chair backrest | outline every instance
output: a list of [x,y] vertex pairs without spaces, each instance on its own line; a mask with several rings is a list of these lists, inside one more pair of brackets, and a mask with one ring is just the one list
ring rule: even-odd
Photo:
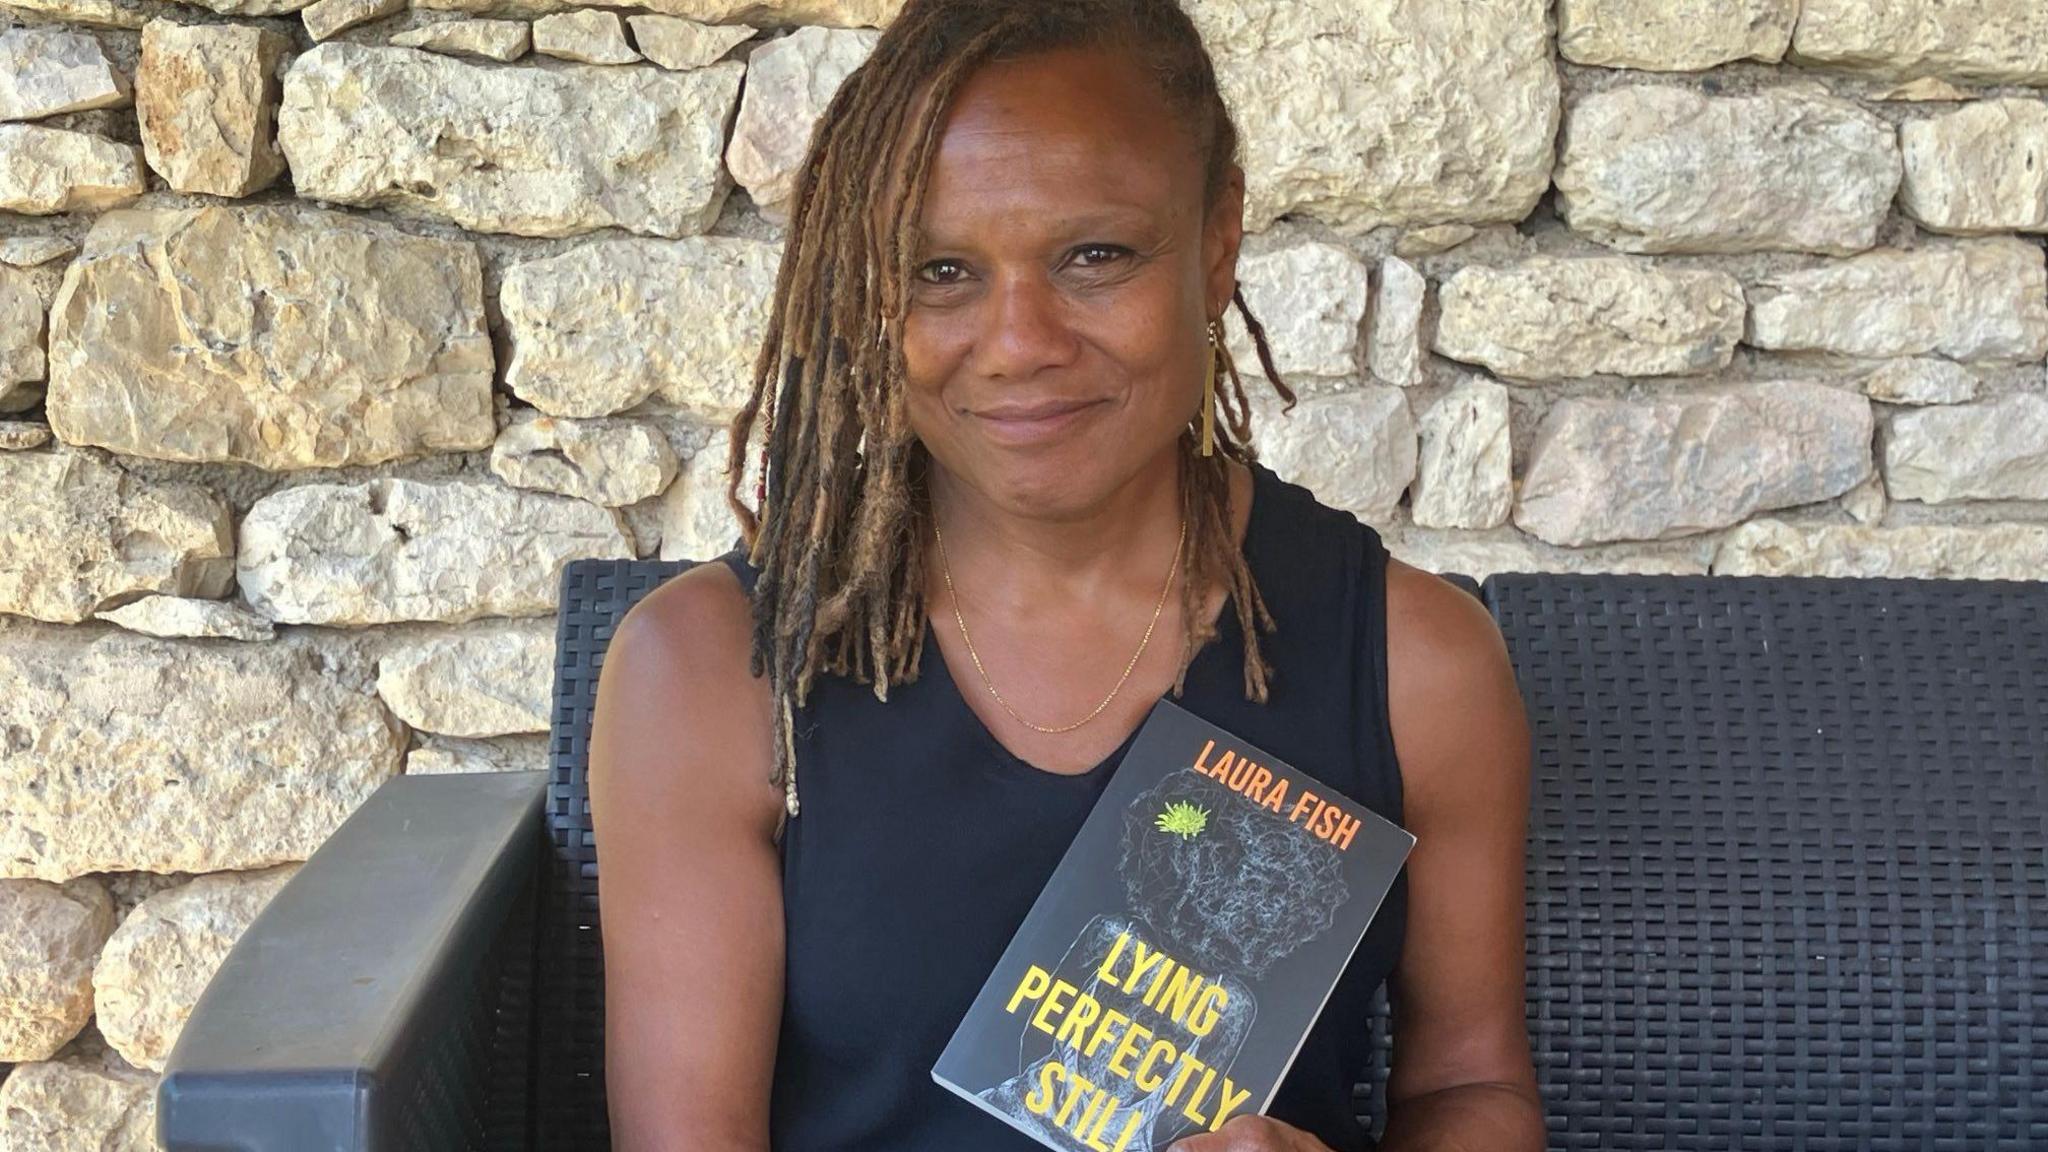
[[1999,581],[1517,574],[1489,578],[1484,593],[1504,632],[1530,713],[1535,759],[1527,874],[1528,1016],[1554,1149],[2048,1148],[2048,584]]

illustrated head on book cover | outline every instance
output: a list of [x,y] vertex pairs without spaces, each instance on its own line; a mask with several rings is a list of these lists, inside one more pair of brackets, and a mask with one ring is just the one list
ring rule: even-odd
[[[1051,972],[1033,966],[1009,999],[1020,1026],[1017,1074],[979,1093],[982,1099],[1057,1146],[1104,1147],[1130,1152],[1163,1147],[1195,1127],[1213,1128],[1247,1102],[1252,1090],[1234,1082],[1228,1071],[1259,1010],[1253,986],[1279,961],[1329,928],[1349,895],[1337,847],[1259,804],[1227,771],[1213,775],[1190,767],[1169,773],[1124,808],[1118,868],[1127,914],[1094,916]],[[1059,1113],[1053,1104],[1083,1098],[1069,1090],[1076,1083],[1094,1086],[1094,1122]]]

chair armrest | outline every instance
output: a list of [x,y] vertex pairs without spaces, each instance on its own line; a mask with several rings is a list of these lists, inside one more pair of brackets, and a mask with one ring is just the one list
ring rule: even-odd
[[253,1152],[281,1149],[352,1152],[405,1148],[520,1148],[527,1134],[530,994],[537,884],[547,841],[542,817],[549,773],[538,771],[398,777],[388,780],[318,849],[251,924],[205,990],[178,1037],[157,1090],[157,1136],[165,1152]]

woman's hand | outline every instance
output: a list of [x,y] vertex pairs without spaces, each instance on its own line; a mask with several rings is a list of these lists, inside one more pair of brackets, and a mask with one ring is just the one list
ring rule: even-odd
[[1177,1140],[1169,1145],[1168,1152],[1333,1152],[1327,1145],[1303,1130],[1262,1115],[1246,1113],[1232,1117],[1216,1130]]

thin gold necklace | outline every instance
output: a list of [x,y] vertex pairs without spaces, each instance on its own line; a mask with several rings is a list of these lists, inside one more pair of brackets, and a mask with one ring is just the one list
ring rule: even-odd
[[1010,716],[1033,730],[1044,733],[1064,733],[1075,729],[1100,715],[1123,687],[1146,647],[1157,623],[1177,569],[1186,533],[1186,523],[1184,515],[1180,527],[1180,534],[1166,581],[1140,644],[1109,694],[1087,715],[1071,724],[1055,727],[1042,726],[1019,715],[1001,695],[990,680],[968,632],[967,626],[959,609],[942,534],[934,517],[933,525],[941,557],[942,571],[958,628],[982,682],[987,691]]

